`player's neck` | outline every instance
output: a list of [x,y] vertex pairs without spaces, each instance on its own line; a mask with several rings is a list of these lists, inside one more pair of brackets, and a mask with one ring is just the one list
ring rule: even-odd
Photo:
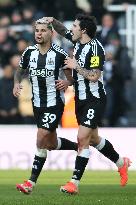
[[44,44],[38,44],[38,48],[41,54],[43,55],[47,53],[51,46],[51,42]]
[[80,43],[83,44],[85,44],[91,41],[91,38],[87,35],[86,34],[81,36],[83,37],[80,39]]

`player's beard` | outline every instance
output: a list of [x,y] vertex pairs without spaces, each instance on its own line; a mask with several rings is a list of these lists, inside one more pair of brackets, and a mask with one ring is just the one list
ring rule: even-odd
[[73,34],[72,39],[75,43],[76,42],[79,41],[81,37],[79,36],[81,35]]

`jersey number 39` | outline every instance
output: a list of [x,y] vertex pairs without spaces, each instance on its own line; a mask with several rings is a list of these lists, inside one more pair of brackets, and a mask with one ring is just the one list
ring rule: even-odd
[[44,124],[43,126],[49,128],[49,124],[50,124],[55,121],[56,117],[56,115],[54,114],[48,113],[44,113],[44,116],[42,120]]

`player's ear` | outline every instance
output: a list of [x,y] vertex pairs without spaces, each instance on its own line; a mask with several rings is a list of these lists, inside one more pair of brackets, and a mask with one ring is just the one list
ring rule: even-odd
[[83,29],[82,32],[84,35],[86,33],[86,29]]

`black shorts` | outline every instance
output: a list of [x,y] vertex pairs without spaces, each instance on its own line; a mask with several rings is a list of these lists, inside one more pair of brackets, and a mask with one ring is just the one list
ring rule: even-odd
[[34,115],[36,122],[38,128],[41,128],[46,129],[52,131],[53,131],[57,128],[62,116],[64,109],[64,104],[61,100],[56,106],[46,107],[33,107]]
[[99,122],[104,112],[106,103],[106,99],[95,99],[93,100],[88,99],[79,101],[76,100],[75,104],[75,108],[76,116],[78,124],[86,127],[94,129],[97,128]]

